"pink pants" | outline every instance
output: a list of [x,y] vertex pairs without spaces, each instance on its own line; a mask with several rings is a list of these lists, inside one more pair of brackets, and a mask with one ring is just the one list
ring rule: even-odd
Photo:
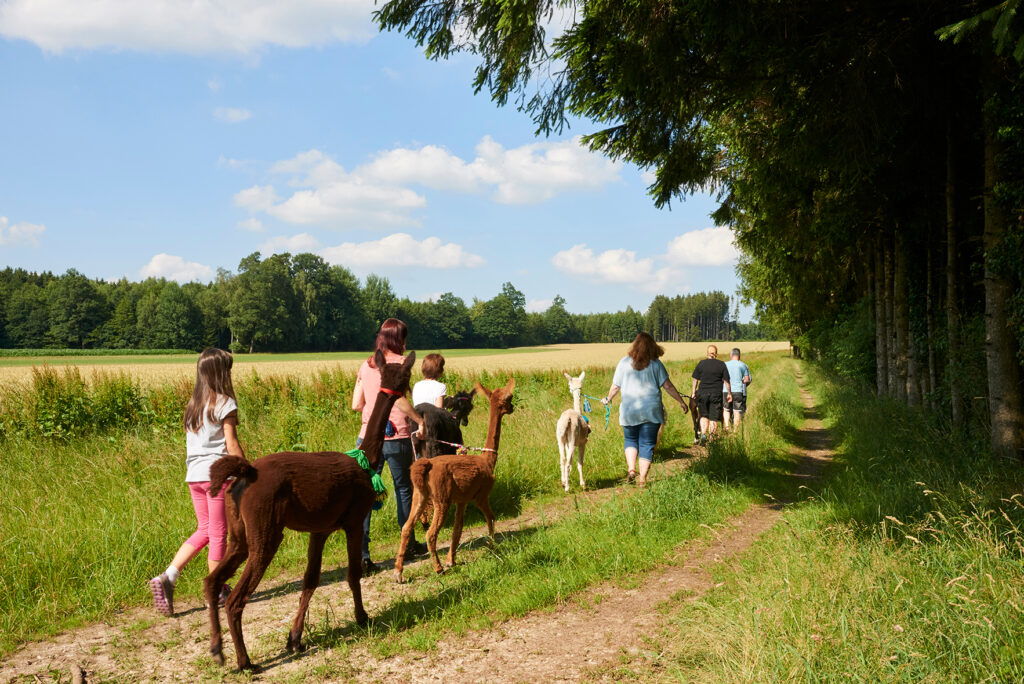
[[197,529],[186,542],[198,550],[209,544],[209,560],[218,561],[222,559],[225,551],[227,537],[224,491],[223,487],[216,497],[209,496],[209,482],[188,482],[198,524]]

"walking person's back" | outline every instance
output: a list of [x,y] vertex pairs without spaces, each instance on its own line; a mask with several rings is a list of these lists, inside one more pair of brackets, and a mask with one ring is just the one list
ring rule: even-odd
[[730,429],[730,415],[735,426],[739,425],[746,410],[747,388],[752,379],[749,367],[741,359],[741,353],[739,348],[733,348],[731,352],[731,359],[725,363],[729,376],[729,389],[732,395],[732,400],[725,399],[724,412],[725,429]]
[[718,351],[716,345],[709,345],[707,349],[707,357],[698,363],[692,374],[692,390],[700,415],[701,435],[709,438],[715,433],[718,421],[722,421],[723,401],[732,402],[731,392],[723,398],[723,391],[729,383],[729,374],[725,363],[717,359]]

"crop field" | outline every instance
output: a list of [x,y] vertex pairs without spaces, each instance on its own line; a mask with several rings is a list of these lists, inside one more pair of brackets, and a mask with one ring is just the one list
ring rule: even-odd
[[[459,372],[475,372],[483,370],[509,370],[516,371],[553,370],[602,366],[611,367],[625,354],[628,345],[619,343],[599,343],[595,344],[572,344],[514,348],[505,350],[487,349],[417,350],[419,356],[439,350],[446,356],[446,368]],[[196,356],[187,354],[141,355],[0,357],[0,382],[7,384],[31,381],[33,367],[45,365],[58,368],[74,366],[79,367],[85,380],[91,380],[97,373],[122,372],[148,385],[191,378]],[[336,370],[354,372],[366,357],[368,352],[315,353],[235,355],[235,378],[241,378],[253,375],[296,376]],[[703,357],[707,342],[669,342],[661,344],[666,350],[665,361],[682,361]],[[745,353],[788,350],[788,343],[783,341],[754,341],[741,343],[723,342],[717,344],[722,351],[738,343]]]

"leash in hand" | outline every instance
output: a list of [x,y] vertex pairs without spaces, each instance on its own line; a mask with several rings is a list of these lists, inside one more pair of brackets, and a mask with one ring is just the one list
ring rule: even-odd
[[[583,410],[588,413],[592,411],[592,407],[589,400],[590,399],[601,402],[600,398],[591,395],[581,394],[584,398],[583,403]],[[604,404],[605,414],[606,430],[609,426],[611,409],[609,404]]]

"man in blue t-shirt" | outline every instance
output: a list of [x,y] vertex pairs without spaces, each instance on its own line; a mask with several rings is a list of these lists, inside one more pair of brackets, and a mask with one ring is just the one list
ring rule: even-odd
[[723,397],[724,413],[723,411],[724,426],[727,431],[730,427],[730,414],[732,415],[734,427],[738,427],[746,410],[747,388],[752,379],[749,367],[740,359],[741,353],[739,348],[733,348],[731,352],[731,359],[725,363],[729,376],[729,381],[723,384],[723,395],[732,394],[732,402],[728,401],[726,397]]

